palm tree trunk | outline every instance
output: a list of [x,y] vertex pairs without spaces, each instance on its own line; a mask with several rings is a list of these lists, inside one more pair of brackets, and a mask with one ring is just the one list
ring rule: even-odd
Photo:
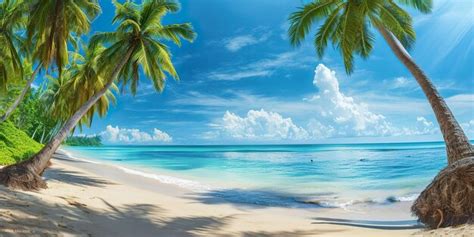
[[428,100],[435,114],[446,145],[448,164],[451,164],[464,158],[474,156],[474,148],[467,137],[444,100],[435,87],[425,74],[414,61],[406,50],[397,39],[394,35],[382,26],[375,24],[377,28],[399,60],[404,64],[414,77],[422,89]]
[[64,140],[81,119],[87,112],[107,91],[111,86],[124,66],[131,56],[134,48],[130,48],[121,62],[115,67],[109,80],[104,87],[96,93],[77,110],[62,127],[52,140],[47,144],[36,154],[28,160],[17,164],[5,167],[0,170],[0,183],[10,187],[23,189],[24,190],[34,190],[47,187],[45,183],[40,177],[47,167],[52,156],[56,151]]
[[31,138],[34,140],[36,133],[38,129],[38,127],[35,128],[37,129],[35,129],[33,134],[32,134]]
[[41,64],[39,64],[34,71],[30,78],[27,82],[21,93],[16,99],[12,105],[7,109],[5,113],[0,119],[0,123],[1,123],[7,120],[9,117],[18,106],[22,100],[23,100],[31,86],[31,85],[35,78],[41,67]]
[[40,139],[40,143],[43,144],[45,134],[46,130],[45,132],[46,128],[47,127],[43,127],[43,130],[42,135]]
[[73,116],[65,123],[61,129],[51,141],[47,144],[35,155],[31,159],[27,161],[33,168],[36,174],[41,174],[47,166],[48,162],[54,153],[70,132],[77,124],[80,120],[95,103],[103,96],[113,83],[114,80],[110,80],[102,89],[95,94],[73,114]]
[[43,149],[33,157],[30,161],[35,164],[35,169],[37,173],[42,173],[46,167],[49,160],[60,145],[80,120],[89,110],[110,88],[120,72],[130,57],[133,51],[133,48],[130,48],[123,59],[115,68],[110,79],[104,87],[83,104],[63,126],[56,135],[57,136],[53,137],[49,143],[45,145]]

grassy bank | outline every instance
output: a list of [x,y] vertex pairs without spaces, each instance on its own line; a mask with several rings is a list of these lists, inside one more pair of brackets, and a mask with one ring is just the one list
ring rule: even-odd
[[37,152],[41,149],[42,145],[32,139],[24,132],[16,128],[11,122],[0,123],[0,165],[6,165],[15,163],[25,159]]

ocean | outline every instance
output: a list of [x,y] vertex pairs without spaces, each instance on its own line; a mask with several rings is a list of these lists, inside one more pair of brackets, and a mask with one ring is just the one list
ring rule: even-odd
[[126,172],[147,177],[165,183],[175,184],[191,191],[201,192],[202,201],[211,201],[221,199],[242,204],[299,208],[336,207],[345,208],[357,204],[389,205],[393,203],[413,201],[443,167],[447,165],[444,142],[426,142],[420,143],[302,145],[281,145],[177,146],[114,146],[92,147],[63,147],[63,149],[75,157],[89,161],[114,165]]

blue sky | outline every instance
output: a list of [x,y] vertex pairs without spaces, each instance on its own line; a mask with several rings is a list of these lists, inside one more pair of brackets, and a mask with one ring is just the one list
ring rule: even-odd
[[[165,23],[191,22],[199,36],[193,44],[186,43],[180,48],[172,46],[174,62],[181,79],[178,83],[169,79],[163,93],[157,94],[146,80],[142,81],[137,95],[133,97],[127,92],[118,96],[118,102],[103,119],[95,119],[91,128],[83,129],[82,134],[102,134],[106,143],[117,144],[218,144],[374,142],[442,140],[433,114],[423,94],[409,73],[395,57],[381,37],[377,36],[372,56],[367,61],[357,60],[355,73],[348,77],[344,72],[341,58],[336,50],[329,49],[322,60],[317,58],[310,38],[299,48],[291,48],[286,37],[288,15],[298,7],[302,1],[292,0],[199,0],[182,0],[182,11],[177,14],[166,16]],[[413,13],[417,38],[416,46],[409,52],[434,82],[471,138],[474,134],[474,55],[473,51],[474,27],[474,6],[472,0],[446,1],[435,0],[434,12],[428,16]],[[115,28],[111,23],[115,7],[108,1],[100,1],[104,13],[93,22],[93,31],[111,31]]]

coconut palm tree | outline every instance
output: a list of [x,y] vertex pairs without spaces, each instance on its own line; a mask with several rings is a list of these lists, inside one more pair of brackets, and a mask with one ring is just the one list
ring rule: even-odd
[[[415,32],[412,25],[412,18],[400,5],[404,5],[415,9],[423,13],[431,13],[432,5],[432,0],[314,0],[292,14],[289,18],[291,23],[288,33],[292,44],[298,47],[316,22],[323,21],[317,30],[314,42],[318,54],[321,58],[329,42],[341,52],[346,71],[349,75],[353,70],[354,55],[359,55],[364,59],[368,58],[373,48],[374,36],[371,30],[375,29],[381,34],[395,55],[409,70],[424,92],[435,114],[446,145],[448,164],[457,166],[460,161],[464,159],[474,160],[474,149],[467,137],[443,99],[433,84],[407,51],[415,40]],[[422,221],[432,227],[442,226],[474,219],[474,204],[474,197],[471,190],[474,182],[474,162],[462,161],[466,169],[471,169],[471,177],[463,180],[468,181],[464,186],[457,185],[458,190],[452,190],[456,185],[446,188],[449,182],[445,179],[444,185],[433,185],[439,188],[443,187],[451,191],[455,191],[467,198],[459,199],[456,204],[470,202],[471,204],[462,207],[471,207],[463,210],[456,208],[449,208],[449,204],[454,201],[447,195],[434,197],[429,194],[436,194],[432,191],[428,191],[421,195],[411,210],[419,216]],[[428,206],[422,199],[431,200]],[[435,182],[441,180],[435,177]]]
[[19,51],[23,44],[24,39],[21,37],[19,32],[26,27],[26,21],[24,4],[20,1],[11,0],[8,0],[0,2],[0,93],[4,93],[7,89],[9,84],[14,83],[16,84],[23,79],[23,69],[21,53]]
[[[0,3],[0,79],[0,90],[6,90],[8,84],[8,80],[21,78],[23,73],[22,60],[19,51],[19,47],[21,47],[23,41],[18,32],[26,27],[26,19],[24,12],[24,6],[21,1],[7,0]],[[10,73],[14,74],[10,75]],[[20,73],[18,75],[14,75]]]
[[[189,23],[179,24],[163,25],[161,20],[168,12],[175,12],[179,10],[179,6],[176,2],[168,0],[146,0],[140,6],[128,0],[122,4],[115,2],[116,12],[112,23],[119,23],[116,32],[100,33],[92,37],[89,47],[94,50],[100,43],[104,43],[107,47],[99,56],[97,68],[100,75],[106,79],[103,87],[88,98],[86,102],[80,106],[64,124],[56,136],[35,155],[30,159],[15,165],[4,167],[0,172],[0,182],[6,186],[28,190],[47,187],[45,183],[40,176],[45,169],[53,154],[71,131],[97,102],[103,97],[116,81],[124,86],[130,86],[132,93],[136,92],[139,80],[140,69],[153,83],[157,91],[163,91],[166,75],[178,79],[177,73],[172,63],[169,48],[161,41],[169,40],[180,46],[182,38],[192,42],[196,35]],[[82,72],[83,77],[89,76]],[[97,79],[94,75],[91,79]]]
[[[98,71],[99,56],[106,49],[100,45],[95,48],[85,48],[85,57],[77,53],[71,53],[73,61],[64,73],[62,77],[56,78],[49,77],[50,81],[44,96],[45,103],[50,105],[49,113],[61,122],[66,122],[90,97],[103,88],[106,82],[104,77]],[[116,99],[113,92],[119,92],[115,82],[109,89],[80,120],[79,126],[86,125],[90,127],[95,113],[101,117],[105,116],[111,103],[116,104]]]
[[68,43],[76,44],[74,40],[89,31],[91,20],[95,18],[101,10],[97,0],[71,0],[67,1],[61,0],[32,0],[23,3],[23,8],[29,9],[28,13],[29,17],[26,29],[27,31],[27,45],[34,45],[34,50],[32,54],[33,60],[36,64],[36,68],[20,94],[15,101],[7,110],[4,115],[0,118],[0,122],[5,121],[22,101],[40,69],[48,69],[54,61],[58,69],[58,74],[61,75],[63,67],[68,64]]

